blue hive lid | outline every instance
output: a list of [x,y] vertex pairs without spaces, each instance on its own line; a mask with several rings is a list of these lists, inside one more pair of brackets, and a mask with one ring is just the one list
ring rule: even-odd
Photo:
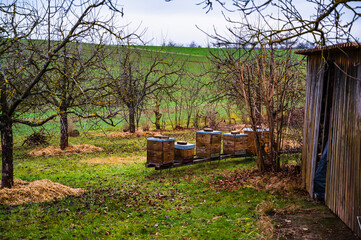
[[195,148],[195,144],[193,144],[187,143],[186,145],[182,144],[175,143],[175,149],[180,149],[184,150],[193,149]]
[[[257,129],[256,131],[258,132],[269,131],[269,128],[266,128],[262,129]],[[253,129],[251,128],[243,128],[243,131],[246,131],[253,132]]]
[[223,133],[220,131],[214,131],[210,132],[202,130],[199,131],[195,132],[197,133],[210,134],[212,135],[221,134]]
[[151,137],[146,139],[149,141],[155,141],[162,142],[173,141],[176,139],[174,138],[163,139]]
[[247,134],[239,133],[239,134],[225,133],[222,135],[226,136],[239,137],[244,137],[249,135]]

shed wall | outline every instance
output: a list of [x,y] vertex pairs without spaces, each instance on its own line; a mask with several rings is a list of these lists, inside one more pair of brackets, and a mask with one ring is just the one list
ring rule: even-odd
[[329,151],[325,200],[327,206],[337,215],[355,232],[361,237],[361,231],[357,221],[357,216],[361,216],[361,117],[361,50],[346,54],[340,53],[332,56],[334,64],[334,88],[332,110],[330,122],[330,133],[329,137],[330,145]]
[[302,166],[302,170],[303,182],[304,186],[310,194],[313,197],[313,182],[315,171],[316,166],[317,146],[319,135],[320,117],[321,111],[322,97],[324,77],[324,67],[325,63],[321,57],[322,56],[315,55],[308,58],[307,67],[306,97],[305,109],[304,134],[304,140],[302,158],[303,156]]
[[[320,142],[320,129],[323,124],[320,120],[323,115],[324,121],[329,121],[329,128],[325,129],[328,133],[329,146],[326,182],[325,203],[348,226],[361,238],[361,230],[357,220],[357,216],[361,216],[361,49],[357,48],[352,50],[333,52],[322,51],[308,56],[308,66],[306,90],[305,123],[303,157],[302,167],[303,183],[312,197],[314,176],[317,165],[317,155],[321,149],[317,149]],[[324,110],[327,97],[325,93],[331,85],[332,91],[332,100],[330,100],[331,106],[327,106]],[[323,114],[327,111],[327,115]]]

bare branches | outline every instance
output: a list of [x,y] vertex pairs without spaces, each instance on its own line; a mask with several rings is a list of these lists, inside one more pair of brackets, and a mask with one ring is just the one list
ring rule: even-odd
[[166,91],[174,86],[177,81],[177,79],[183,69],[183,65],[175,62],[171,57],[161,51],[150,51],[129,45],[124,45],[112,46],[113,53],[109,60],[112,64],[106,68],[108,77],[113,80],[112,88],[115,95],[115,100],[118,105],[126,108],[131,132],[135,132],[135,115],[140,106],[144,104],[145,100],[157,92]]
[[[67,62],[72,65],[75,61],[66,55],[66,47],[76,42],[92,41],[93,44],[103,39],[106,34],[108,42],[115,38],[120,38],[123,30],[113,22],[116,14],[121,14],[115,1],[105,0],[84,1],[80,0],[48,1],[48,4],[38,1],[23,0],[25,1],[0,2],[0,108],[0,129],[2,137],[2,149],[3,171],[2,186],[10,188],[13,184],[13,162],[12,155],[13,151],[12,124],[17,123],[26,124],[30,126],[39,126],[53,119],[60,114],[64,121],[63,110],[65,103],[75,102],[78,107],[82,104],[72,99],[66,98],[66,94],[54,91],[55,84],[45,77],[49,73],[59,69],[58,60],[63,58],[67,69]],[[45,111],[49,109],[45,105],[51,101],[59,106],[59,110],[42,120],[33,122],[18,117],[31,110]],[[60,71],[63,80],[69,79],[62,82],[62,87],[69,86],[68,91],[73,92],[77,86],[82,90],[83,86],[79,86],[79,78],[86,71],[84,67],[92,61],[92,60],[76,69],[80,72],[70,74],[66,71]],[[105,15],[100,14],[104,7],[111,10]],[[83,116],[101,117],[97,114],[92,115],[82,113]],[[101,88],[106,88],[107,84],[101,84]],[[87,88],[90,93],[93,88]],[[86,95],[84,89],[81,94]],[[95,93],[95,98],[100,96]]]
[[[320,45],[325,45],[328,43],[336,43],[348,41],[360,41],[352,34],[355,34],[355,24],[357,24],[361,16],[361,6],[358,0],[340,0],[336,1],[330,0],[321,1],[315,0],[309,0],[303,3],[290,0],[264,0],[260,1],[250,0],[232,0],[223,2],[208,0],[201,3],[206,7],[211,7],[213,3],[218,3],[225,7],[227,3],[232,5],[231,11],[239,11],[241,14],[241,19],[237,22],[226,17],[233,26],[229,28],[230,31],[235,38],[233,44],[237,42],[237,36],[240,36],[239,31],[248,31],[249,33],[249,43],[252,44],[251,38],[263,43],[272,44],[278,44],[288,40],[296,40],[309,38],[308,41]],[[216,33],[214,38],[222,38]],[[236,27],[239,30],[235,31]],[[305,9],[307,4],[307,10]]]
[[268,169],[275,170],[279,169],[279,154],[283,135],[285,120],[285,116],[295,108],[300,101],[303,91],[303,83],[300,71],[300,60],[295,57],[290,49],[284,50],[273,49],[271,46],[255,49],[249,49],[235,48],[223,49],[222,55],[213,55],[213,63],[216,69],[216,75],[219,80],[219,88],[225,95],[229,99],[240,107],[245,108],[253,129],[255,132],[261,126],[269,128],[270,143],[267,146],[258,139],[256,144],[257,148],[257,163],[260,170],[264,170]]

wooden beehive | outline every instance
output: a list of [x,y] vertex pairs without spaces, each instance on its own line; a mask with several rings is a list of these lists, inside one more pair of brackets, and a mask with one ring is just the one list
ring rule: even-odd
[[209,158],[216,158],[220,156],[221,148],[221,140],[222,132],[218,131],[208,130],[203,130],[201,131],[197,131],[196,134],[196,154],[198,157]]
[[[243,130],[245,134],[248,134],[248,145],[247,152],[252,154],[255,155],[256,155],[256,137],[252,128],[244,128]],[[257,129],[257,131],[256,131],[260,141],[261,147],[263,147],[266,152],[269,152],[270,139],[269,138],[269,129],[267,128],[263,129]]]
[[175,152],[175,161],[182,162],[182,163],[186,162],[190,162],[193,161],[194,157],[195,144],[190,144],[186,142],[177,142],[174,147],[175,149],[174,154]]
[[171,138],[163,136],[156,136],[158,137],[147,138],[147,164],[151,164],[157,166],[174,163],[174,138]]
[[244,154],[247,152],[248,146],[248,135],[246,134],[242,134],[238,132],[230,132],[232,133],[227,133],[223,134],[223,153],[225,154],[238,155]]

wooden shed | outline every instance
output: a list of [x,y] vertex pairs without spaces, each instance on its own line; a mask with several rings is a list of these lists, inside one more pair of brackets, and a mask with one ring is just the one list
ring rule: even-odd
[[299,51],[297,53],[307,56],[307,74],[306,93],[304,139],[302,166],[303,185],[313,198],[316,193],[316,186],[319,186],[319,175],[322,170],[322,164],[324,171],[324,196],[325,204],[361,238],[360,224],[361,218],[361,45],[354,43],[347,43],[325,47]]

